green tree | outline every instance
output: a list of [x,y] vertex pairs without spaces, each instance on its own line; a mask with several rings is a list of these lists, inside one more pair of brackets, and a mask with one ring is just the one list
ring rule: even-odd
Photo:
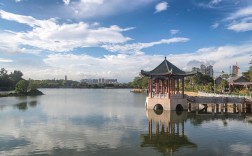
[[28,90],[32,91],[30,90],[36,90],[39,86],[40,85],[37,81],[31,80],[29,81]]
[[251,64],[248,71],[243,73],[243,77],[244,76],[250,80],[251,82],[252,80],[252,58],[249,64]]
[[6,69],[2,68],[1,67],[0,74],[0,90],[10,90],[11,88],[11,84],[12,84],[9,78],[9,75],[6,73],[8,73]]
[[21,80],[16,84],[15,91],[16,93],[21,94],[26,94],[28,89],[29,83],[29,82],[25,80]]
[[135,88],[143,89],[147,88],[148,84],[148,77],[135,77],[132,83],[132,87]]
[[9,78],[13,81],[17,83],[19,80],[22,80],[23,73],[20,71],[14,70],[14,72],[9,75]]
[[13,70],[15,71],[10,74],[9,74],[8,78],[9,76],[9,80],[11,83],[11,87],[14,88],[15,88],[16,84],[21,80],[22,80],[23,73],[21,71]]

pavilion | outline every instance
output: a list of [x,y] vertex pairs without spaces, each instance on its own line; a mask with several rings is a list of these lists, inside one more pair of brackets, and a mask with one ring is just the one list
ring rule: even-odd
[[165,59],[162,63],[152,70],[151,71],[147,71],[141,70],[141,75],[147,77],[149,77],[148,86],[148,96],[146,99],[146,105],[147,109],[152,109],[154,108],[156,104],[161,104],[164,110],[175,110],[179,108],[186,109],[187,109],[187,101],[186,96],[184,92],[184,78],[187,76],[191,76],[197,73],[195,72],[187,72],[183,71],[174,65],[170,62],[165,58]]
[[233,87],[238,86],[242,86],[246,88],[252,85],[252,81],[251,83],[246,77],[242,76],[238,76],[236,77],[231,77],[229,81],[229,85]]

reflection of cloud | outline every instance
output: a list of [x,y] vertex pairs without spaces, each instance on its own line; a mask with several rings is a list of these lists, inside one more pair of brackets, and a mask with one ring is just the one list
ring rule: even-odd
[[[119,90],[115,92],[123,93],[113,99],[107,99],[101,95],[106,91],[113,92],[109,90],[96,90],[94,95],[96,100],[94,100],[90,94],[90,90],[69,90],[52,89],[50,90],[42,90],[47,95],[39,97],[39,110],[42,111],[34,116],[32,114],[16,116],[6,116],[6,118],[0,118],[0,122],[5,125],[0,129],[0,133],[3,139],[22,140],[27,144],[19,144],[4,153],[4,149],[0,154],[1,155],[21,155],[36,154],[37,151],[41,154],[48,154],[52,155],[55,149],[82,151],[98,151],[101,149],[114,149],[125,143],[124,138],[130,135],[129,132],[142,128],[141,122],[146,119],[144,113],[138,113],[143,111],[142,103],[140,108],[136,106],[134,95],[130,94],[129,90]],[[124,96],[130,98],[119,103],[112,103],[117,98],[123,100]],[[100,97],[101,102],[97,104],[97,97]],[[55,93],[61,94],[59,96],[55,95]],[[68,96],[64,96],[67,91]],[[27,114],[32,112],[26,111]],[[106,95],[106,97],[110,97],[110,95]]]
[[246,144],[239,143],[231,145],[230,144],[230,149],[235,152],[239,153],[248,154],[252,154],[252,145],[250,144]]
[[[44,154],[50,154],[55,149],[74,149],[78,151],[87,150],[88,152],[90,146],[97,150],[102,147],[111,149],[116,148],[122,143],[123,139],[128,134],[126,126],[133,124],[119,119],[118,121],[108,120],[99,127],[95,125],[91,126],[84,124],[73,124],[70,119],[66,119],[62,120],[62,118],[55,118],[51,117],[46,121],[41,122],[37,124],[24,124],[31,121],[28,119],[23,118],[19,120],[12,119],[7,122],[1,121],[2,124],[5,124],[4,128],[0,128],[0,133],[5,135],[5,136],[14,140],[22,139],[26,144],[22,146],[12,147],[12,150],[6,151],[6,153],[0,152],[0,154],[9,155],[26,155],[32,152],[40,151],[44,151]],[[141,117],[136,120],[141,120]],[[38,121],[41,119],[34,119]],[[36,151],[33,150],[36,149]]]

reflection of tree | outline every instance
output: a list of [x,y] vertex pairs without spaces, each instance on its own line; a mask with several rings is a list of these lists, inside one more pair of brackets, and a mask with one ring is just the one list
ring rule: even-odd
[[[143,140],[141,146],[142,147],[155,147],[158,151],[162,153],[167,154],[177,151],[179,148],[184,147],[194,148],[198,146],[197,145],[189,141],[189,139],[184,134],[184,123],[186,119],[186,113],[188,112],[184,112],[181,114],[177,114],[176,112],[172,111],[164,111],[161,115],[154,114],[156,113],[152,110],[147,110],[147,114],[149,121],[149,133],[147,134],[142,134],[141,137]],[[153,133],[153,128],[155,129],[155,133]]]
[[37,101],[31,101],[29,102],[24,102],[16,104],[15,107],[19,109],[20,110],[24,111],[28,109],[28,106],[32,107],[36,107],[37,105]]
[[195,126],[201,125],[204,122],[206,122],[214,120],[222,120],[224,126],[227,126],[228,124],[227,120],[236,120],[243,121],[245,119],[245,115],[243,114],[234,114],[230,113],[216,114],[206,114],[208,113],[202,114],[204,113],[196,115],[196,114],[192,112],[187,114],[187,118],[191,120],[189,121]]
[[30,107],[36,107],[37,105],[37,101],[31,101],[29,104]]
[[21,102],[23,103],[19,103],[15,105],[19,110],[23,110],[24,111],[28,108],[27,103],[28,102]]

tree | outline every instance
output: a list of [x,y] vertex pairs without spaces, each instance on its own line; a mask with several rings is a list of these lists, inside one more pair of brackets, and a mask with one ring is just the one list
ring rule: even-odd
[[252,80],[252,58],[249,64],[251,64],[248,71],[243,73],[243,77],[244,76],[250,80],[251,82]]
[[16,93],[21,94],[26,94],[28,89],[29,83],[29,82],[25,80],[21,80],[16,84],[15,91]]
[[9,75],[9,77],[12,81],[17,82],[22,79],[23,73],[20,71],[14,70],[14,72]]
[[0,89],[5,90],[10,90],[11,88],[11,81],[9,79],[9,75],[7,74],[7,70],[6,70],[3,68],[1,68],[0,73]]
[[31,90],[35,90],[39,87],[39,83],[33,80],[31,80],[29,81],[28,90],[33,91]]
[[147,88],[148,84],[148,78],[146,77],[135,77],[132,83],[132,87],[134,88],[138,88],[142,89]]
[[7,70],[6,70],[3,68],[1,68],[0,73],[1,78],[2,76],[7,75]]
[[14,88],[15,88],[16,84],[21,80],[22,80],[23,73],[21,71],[13,70],[15,71],[10,73],[12,74],[9,74],[8,78],[9,76],[9,80],[11,83],[11,87]]

